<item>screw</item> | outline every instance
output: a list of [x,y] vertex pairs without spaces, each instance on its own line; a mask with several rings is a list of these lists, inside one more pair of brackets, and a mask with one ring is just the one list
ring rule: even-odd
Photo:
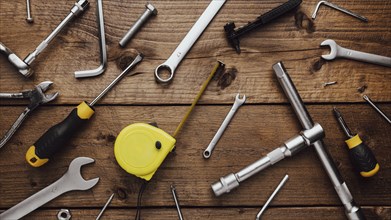
[[30,6],[30,0],[26,0],[27,15],[26,21],[29,23],[33,23],[33,19],[31,15]]
[[323,87],[325,87],[331,85],[337,84],[337,81],[333,81],[331,82],[327,82],[323,83]]
[[389,123],[391,124],[391,120],[385,115],[385,113],[380,110],[372,101],[367,95],[363,95],[363,99],[367,101],[382,117]]
[[152,15],[157,15],[157,9],[151,4],[149,3],[145,5],[146,9],[145,11],[139,18],[136,22],[125,35],[120,41],[119,44],[121,47],[125,47],[126,45],[133,36],[142,26]]

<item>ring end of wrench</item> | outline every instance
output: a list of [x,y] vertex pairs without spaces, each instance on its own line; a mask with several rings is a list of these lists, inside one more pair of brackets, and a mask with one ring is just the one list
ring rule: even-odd
[[205,159],[209,159],[211,155],[211,151],[210,150],[206,150],[203,152],[203,156]]
[[[160,64],[155,70],[154,76],[155,74],[155,79],[158,83],[167,84],[171,83],[171,82],[173,78],[175,69],[168,65],[164,63],[162,64]],[[164,70],[168,71],[169,75],[168,78],[165,79],[161,77],[161,73],[162,75]]]

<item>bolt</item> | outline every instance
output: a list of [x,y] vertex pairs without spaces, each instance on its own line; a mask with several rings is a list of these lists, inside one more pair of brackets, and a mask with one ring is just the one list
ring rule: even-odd
[[139,18],[135,23],[120,41],[119,44],[121,47],[125,47],[126,45],[129,41],[148,19],[153,15],[157,15],[157,9],[151,4],[149,3],[145,5],[146,9],[145,11]]
[[27,18],[26,19],[28,23],[33,23],[33,19],[31,15],[30,6],[30,0],[26,0],[27,15]]

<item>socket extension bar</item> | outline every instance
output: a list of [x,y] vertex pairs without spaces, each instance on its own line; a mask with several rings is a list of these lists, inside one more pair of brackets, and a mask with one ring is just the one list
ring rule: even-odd
[[[346,184],[343,180],[337,168],[328,152],[324,146],[324,145],[321,139],[313,143],[313,145],[317,154],[337,193],[341,201],[345,208],[345,213],[348,219],[353,220],[364,220],[365,217],[361,209],[355,202]],[[305,129],[309,129],[315,125],[303,102],[296,88],[286,70],[282,62],[279,62],[273,65],[273,69],[282,88],[303,128]]]

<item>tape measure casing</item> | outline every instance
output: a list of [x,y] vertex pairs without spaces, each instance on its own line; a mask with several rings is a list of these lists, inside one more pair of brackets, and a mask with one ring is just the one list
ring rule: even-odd
[[176,141],[173,137],[161,129],[146,123],[136,123],[130,125],[123,129],[117,137],[114,146],[114,154],[118,163],[123,169],[129,173],[149,181],[166,157],[174,148]]

